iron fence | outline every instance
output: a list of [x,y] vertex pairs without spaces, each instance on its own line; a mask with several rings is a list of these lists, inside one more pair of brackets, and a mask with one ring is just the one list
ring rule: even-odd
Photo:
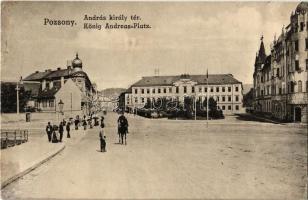
[[28,130],[7,130],[1,129],[1,149],[2,149],[13,146],[18,145],[19,145],[28,141]]

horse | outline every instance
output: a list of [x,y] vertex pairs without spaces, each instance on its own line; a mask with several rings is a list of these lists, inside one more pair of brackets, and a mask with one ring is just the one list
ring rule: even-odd
[[128,126],[124,125],[119,124],[118,128],[119,142],[121,144],[123,144],[124,141],[122,140],[125,139],[125,145],[127,144],[126,139],[127,127]]

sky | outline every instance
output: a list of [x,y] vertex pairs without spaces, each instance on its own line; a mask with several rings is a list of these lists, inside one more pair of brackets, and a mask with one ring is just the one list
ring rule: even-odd
[[[25,77],[36,71],[43,71],[47,69],[66,68],[67,60],[73,60],[77,51],[83,63],[83,69],[88,75],[91,81],[96,83],[99,89],[118,87],[127,88],[143,76],[153,76],[155,69],[159,69],[159,75],[206,74],[207,69],[210,74],[229,73],[244,84],[251,84],[256,53],[260,45],[260,37],[263,35],[267,55],[270,51],[270,45],[273,41],[275,35],[279,36],[283,27],[289,24],[291,12],[295,10],[298,3],[294,2],[1,2],[1,81],[16,81],[20,76]],[[83,19],[86,16],[101,15],[106,16],[110,14],[130,16],[137,15],[142,19],[137,22],[141,24],[149,24],[151,29],[84,29],[84,23],[90,22]],[[44,18],[77,21],[75,26],[58,26],[44,25]],[[107,23],[129,24],[133,21],[126,22],[105,20],[106,21],[91,21],[92,24],[98,23],[104,26]]]

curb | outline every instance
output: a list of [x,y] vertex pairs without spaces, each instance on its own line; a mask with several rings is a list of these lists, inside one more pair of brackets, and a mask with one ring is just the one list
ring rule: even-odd
[[23,176],[27,174],[35,169],[52,158],[58,154],[65,149],[66,146],[64,144],[63,147],[62,147],[54,153],[50,155],[46,158],[35,164],[34,165],[29,167],[23,171],[15,175],[1,183],[1,189],[5,188],[6,186],[22,177]]

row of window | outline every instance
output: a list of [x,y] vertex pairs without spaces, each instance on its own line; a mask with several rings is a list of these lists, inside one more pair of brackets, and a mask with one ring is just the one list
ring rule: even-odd
[[[220,108],[218,109],[225,110],[232,110],[232,106],[231,105],[225,106],[226,105],[221,105],[216,107]],[[235,110],[239,110],[239,105],[235,105]],[[139,98],[135,97],[135,103],[138,103],[138,99]],[[145,103],[145,98],[141,98],[142,103]],[[129,104],[129,101],[126,103]]]
[[[301,68],[299,64],[299,60],[295,60],[295,70],[299,71],[300,69],[301,71]],[[308,70],[308,59],[304,60],[306,61],[305,66],[306,70]]]
[[[302,82],[301,80],[298,81],[292,81],[288,83],[288,92],[290,93],[294,93],[295,91],[295,85],[297,85],[297,93],[304,92]],[[270,95],[272,91],[273,96],[277,94],[276,87],[274,86],[271,87],[271,92],[270,90],[270,86],[267,86],[265,91],[262,89],[259,94],[259,90],[258,88],[256,95],[258,96],[261,92],[261,96],[266,95]],[[278,95],[286,93],[284,88],[278,88]],[[308,81],[306,81],[306,92],[308,92]]]
[[43,108],[50,107],[54,107],[54,100],[42,100],[44,101],[38,102],[36,100],[35,105],[35,107],[38,108],[40,107],[40,103],[42,103],[41,104]]
[[[232,106],[230,105],[227,106],[227,108],[224,104],[223,106],[222,104],[221,109],[220,106],[217,106],[219,109],[224,110],[232,110]],[[239,105],[235,105],[235,110],[239,110]]]
[[[232,102],[232,96],[222,96],[220,100],[220,96],[216,96],[215,98],[215,96],[212,98],[216,99],[217,102]],[[145,103],[145,99],[150,100],[150,98],[146,98],[142,97],[140,99],[141,103]],[[237,94],[235,97],[235,102],[239,102],[240,100],[239,96]],[[140,98],[136,97],[135,96],[134,101],[135,103],[139,103],[138,99]],[[127,102],[128,105],[130,103],[130,99],[128,97]],[[201,97],[200,98],[201,100]]]
[[[172,93],[172,87],[167,87],[169,88],[163,87],[165,88],[152,88],[152,94],[159,93]],[[209,92],[215,92],[213,91],[220,92],[220,87],[210,87]],[[231,92],[231,88],[230,86],[228,87],[221,87],[221,91],[224,92],[229,91],[227,92]],[[141,94],[145,94],[145,93],[149,94],[150,93],[150,89],[148,88],[146,89],[142,88],[141,90]],[[207,87],[199,87],[199,92],[203,92],[201,91],[207,92]],[[183,86],[183,93],[187,93],[188,92],[187,88],[188,90],[187,86]],[[191,86],[191,93],[195,93],[195,87],[193,86]],[[178,93],[180,88],[177,85],[175,88],[175,92]],[[134,94],[138,94],[138,90],[136,87],[134,90]],[[238,92],[240,87],[236,86],[235,89],[236,92]]]
[[[295,82],[297,81],[292,81],[288,83],[288,90],[290,93],[294,93],[295,91],[295,86],[297,83],[297,92],[303,92],[302,83],[302,82],[300,79],[299,81]],[[308,81],[306,81],[306,92],[308,92]]]

